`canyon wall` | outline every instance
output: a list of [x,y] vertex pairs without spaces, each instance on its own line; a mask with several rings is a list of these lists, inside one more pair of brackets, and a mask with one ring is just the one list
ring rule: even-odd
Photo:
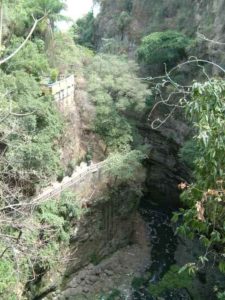
[[[225,32],[225,17],[224,13],[225,7],[225,1],[223,0],[170,0],[171,1],[164,0],[160,1],[150,0],[117,0],[113,1],[107,0],[101,1],[101,11],[96,20],[96,31],[95,39],[97,47],[101,47],[103,39],[107,39],[112,38],[119,41],[123,41],[127,52],[134,52],[136,48],[140,43],[142,37],[153,32],[166,30],[170,29],[180,31],[193,38],[197,38],[198,32],[204,35],[209,39],[213,39],[220,42],[225,42],[224,34]],[[198,37],[195,52],[198,56],[208,58],[214,60],[222,65],[225,64],[224,46],[204,41]]]
[[[224,12],[225,8],[225,0],[179,0],[164,0],[160,1],[150,0],[106,0],[100,1],[101,7],[101,11],[96,20],[95,29],[95,40],[97,48],[101,49],[107,40],[116,43],[120,44],[120,52],[127,53],[132,58],[136,58],[136,51],[143,37],[153,32],[169,30],[174,30],[182,32],[191,38],[193,42],[188,54],[190,56],[194,55],[200,58],[210,60],[225,68],[225,45],[213,43],[202,38],[203,34],[208,40],[212,39],[221,43],[225,42],[225,16]],[[150,122],[147,122],[147,117],[140,120],[139,131],[144,139],[146,144],[149,144],[151,151],[149,158],[146,162],[147,171],[147,176],[146,185],[148,194],[153,201],[158,202],[164,201],[169,206],[177,205],[179,202],[179,191],[177,187],[181,181],[190,181],[190,176],[188,170],[181,161],[179,155],[179,151],[185,141],[191,136],[191,128],[186,122],[181,111],[176,111],[170,119],[157,130],[153,130],[150,125],[152,121],[158,117],[164,119],[168,112],[165,113],[161,105],[157,110]],[[191,82],[195,79],[189,68],[187,68],[182,75]],[[214,68],[209,71],[218,74],[218,69]],[[149,71],[143,70],[146,76],[152,75]]]
[[68,261],[63,281],[59,290],[54,293],[55,297],[62,300],[69,299],[95,299],[94,295],[99,295],[102,291],[109,292],[116,287],[121,290],[126,286],[130,285],[134,274],[139,275],[145,270],[150,261],[150,253],[149,242],[146,238],[147,229],[137,210],[139,202],[139,196],[132,191],[127,187],[123,187],[106,191],[98,192],[88,204],[87,212],[83,216],[77,224],[74,224],[74,232],[71,237],[70,248],[70,258]]

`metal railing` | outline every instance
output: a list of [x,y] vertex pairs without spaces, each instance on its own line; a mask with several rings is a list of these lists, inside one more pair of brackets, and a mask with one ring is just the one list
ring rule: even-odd
[[106,162],[104,160],[103,162],[99,162],[99,163],[88,166],[84,170],[74,174],[70,179],[70,180],[66,182],[46,193],[41,194],[34,198],[32,202],[33,204],[37,202],[39,203],[43,200],[44,200],[57,196],[70,187],[80,182],[89,174],[91,174],[97,172],[103,167]]

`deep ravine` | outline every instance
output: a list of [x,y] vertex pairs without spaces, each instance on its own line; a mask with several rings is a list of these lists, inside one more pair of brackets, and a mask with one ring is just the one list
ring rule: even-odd
[[[172,211],[167,208],[159,207],[153,207],[147,196],[141,201],[140,211],[142,216],[148,227],[148,233],[151,243],[151,262],[150,266],[146,271],[147,276],[142,286],[138,289],[134,291],[133,296],[133,300],[152,300],[154,299],[150,294],[148,290],[148,283],[157,283],[175,262],[175,253],[177,246],[177,237],[175,236],[175,232],[174,227],[171,222]],[[175,299],[167,295],[166,299],[170,300]]]

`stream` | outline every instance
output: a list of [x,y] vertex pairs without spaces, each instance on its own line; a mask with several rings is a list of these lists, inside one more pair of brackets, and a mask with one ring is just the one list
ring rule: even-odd
[[[154,300],[155,298],[150,295],[148,289],[148,283],[157,283],[175,262],[174,256],[177,246],[177,239],[174,233],[174,229],[171,223],[172,211],[167,208],[161,208],[153,206],[149,203],[148,199],[143,199],[140,211],[148,227],[148,231],[149,237],[151,241],[151,254],[152,262],[150,268],[145,272],[148,274],[146,282],[139,289],[134,291],[132,298],[134,300]],[[179,295],[174,295],[174,292],[169,292],[164,295],[164,299],[169,300],[183,299]]]

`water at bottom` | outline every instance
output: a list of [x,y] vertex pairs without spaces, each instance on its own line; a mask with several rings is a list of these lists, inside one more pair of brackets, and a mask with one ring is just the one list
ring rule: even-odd
[[[140,209],[140,211],[148,227],[148,233],[150,238],[151,244],[151,258],[152,262],[150,268],[146,270],[146,274],[149,274],[145,282],[139,289],[134,291],[132,298],[134,300],[154,300],[155,298],[151,296],[148,288],[149,283],[157,283],[175,262],[174,257],[175,252],[177,247],[177,239],[174,233],[174,229],[170,221],[171,217],[171,211],[158,208],[154,208],[149,205],[146,200]],[[170,291],[162,296],[166,300],[178,300],[183,299],[180,294],[176,294],[176,291]]]

